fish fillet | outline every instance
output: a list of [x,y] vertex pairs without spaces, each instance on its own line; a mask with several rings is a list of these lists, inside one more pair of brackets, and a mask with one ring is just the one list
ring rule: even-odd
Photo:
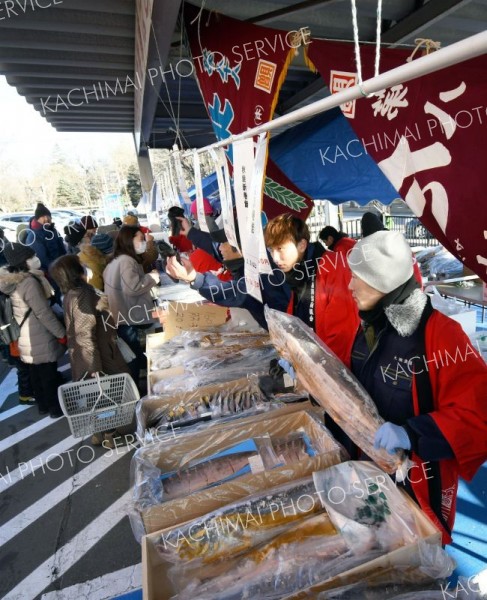
[[378,428],[384,423],[371,397],[351,372],[329,348],[317,337],[315,333],[298,318],[266,307],[265,314],[271,339],[279,354],[293,365],[299,381],[305,388],[321,405],[335,422],[340,426],[356,445],[360,447],[378,466],[388,473],[393,473],[404,468],[405,459],[403,451],[392,455],[382,449],[376,450],[373,445],[375,434]]

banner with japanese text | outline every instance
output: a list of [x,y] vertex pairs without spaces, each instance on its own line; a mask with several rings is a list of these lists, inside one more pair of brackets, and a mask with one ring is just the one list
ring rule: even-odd
[[[326,148],[322,148],[320,159],[332,178],[334,165],[346,164],[352,178],[354,160],[367,154],[371,157],[392,186],[425,226],[446,248],[483,279],[487,280],[487,209],[483,194],[487,184],[487,82],[487,56],[483,55],[436,72],[381,91],[375,95],[348,103],[340,107],[348,123]],[[318,71],[333,94],[357,83],[353,44],[314,40],[306,49],[308,64]],[[412,52],[398,49],[382,49],[380,71],[385,72],[405,63]],[[361,48],[363,80],[373,77],[375,48],[366,46]]]
[[[193,60],[194,71],[217,139],[221,140],[267,122],[272,119],[280,91],[290,63],[297,49],[309,43],[309,30],[305,28],[289,32],[262,27],[234,19],[212,11],[202,10],[186,4],[184,14],[186,32]],[[293,184],[272,161],[268,159],[264,184],[263,209],[266,220],[289,210],[305,220],[313,206],[312,199]],[[233,168],[233,153],[231,147],[226,150],[227,157]]]

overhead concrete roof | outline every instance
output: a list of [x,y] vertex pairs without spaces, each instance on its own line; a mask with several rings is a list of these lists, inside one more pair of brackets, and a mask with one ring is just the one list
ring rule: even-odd
[[[215,138],[195,79],[191,77],[167,78],[157,89],[135,75],[136,35],[136,0],[0,0],[0,73],[59,131],[80,131],[133,132],[137,127],[134,116],[134,94],[136,88],[143,89],[140,130],[141,153],[146,146],[171,148],[176,139],[177,128],[186,147],[198,147],[212,142]],[[487,0],[384,0],[382,16],[382,40],[389,43],[413,43],[416,37],[426,37],[441,41],[444,46],[484,30],[487,22]],[[313,37],[349,40],[353,38],[349,0],[307,0],[303,2],[284,0],[206,0],[205,8],[219,11],[232,17],[283,30],[309,26]],[[181,47],[181,34],[178,21],[181,0],[154,0],[145,71],[162,63],[164,68],[188,55],[185,46]],[[298,61],[291,66],[279,98],[276,114],[283,114],[326,95],[322,80]],[[360,0],[358,4],[360,40],[375,40],[376,0]],[[201,0],[193,0],[193,4],[201,6]],[[143,5],[151,0],[140,0]]]

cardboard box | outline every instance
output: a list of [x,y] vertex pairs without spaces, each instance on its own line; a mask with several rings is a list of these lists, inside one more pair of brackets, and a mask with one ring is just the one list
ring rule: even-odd
[[[308,476],[314,471],[320,470],[341,462],[346,459],[343,450],[321,423],[323,412],[296,410],[289,407],[285,414],[276,410],[276,414],[268,413],[255,417],[244,418],[238,422],[215,427],[209,430],[159,442],[138,450],[133,459],[132,469],[136,471],[136,481],[143,481],[151,491],[154,474],[147,475],[143,472],[144,466],[153,465],[162,472],[174,471],[185,462],[213,454],[248,438],[268,434],[272,437],[282,437],[303,428],[318,453],[315,457],[308,457],[302,461],[263,472],[246,474],[236,479],[208,489],[196,492],[188,496],[149,506],[141,510],[135,509],[140,516],[145,532],[149,533],[177,525],[186,521],[191,520],[248,495],[291,481]],[[146,489],[142,487],[135,491],[140,494]],[[302,403],[297,406],[302,409]]]
[[[382,556],[331,578],[327,581],[302,591],[286,596],[281,600],[298,600],[318,597],[319,592],[367,580],[372,581],[376,584],[398,583],[401,576],[408,579],[408,572],[421,566],[421,558],[418,541],[416,543],[401,547]],[[399,490],[406,498],[414,517],[422,542],[441,548],[441,533],[428,517],[404,490]],[[153,599],[159,598],[156,594]]]
[[[332,578],[325,583],[319,584],[305,592],[299,592],[286,597],[286,600],[296,600],[302,598],[316,598],[320,591],[354,583],[366,578],[384,582],[396,582],[397,569],[406,570],[420,565],[420,560],[418,543],[402,547],[383,556]],[[153,541],[170,528],[146,535],[142,539],[142,570],[143,600],[169,600],[175,593],[168,575],[169,564],[162,559],[155,549]],[[421,537],[426,543],[441,547],[441,535],[437,528],[410,497],[400,490],[406,497],[414,516]]]
[[[255,399],[260,399],[261,394],[257,384],[253,384],[246,378],[240,378],[226,382],[207,385],[190,392],[180,392],[168,393],[158,397],[147,397],[142,399],[137,410],[137,432],[140,439],[145,439],[149,442],[152,441],[152,435],[147,432],[148,428],[147,423],[151,414],[158,409],[164,408],[168,410],[177,406],[183,402],[188,404],[195,401],[204,396],[211,399],[215,398],[217,394],[221,394],[223,388],[239,392],[244,390],[253,393]],[[162,373],[171,372],[170,376],[178,375],[184,372],[184,367],[175,367],[161,371]],[[152,384],[159,380],[156,376],[159,372],[155,372],[156,378],[152,380]],[[211,423],[218,423],[217,418]]]
[[227,320],[228,316],[228,308],[205,302],[202,299],[202,303],[187,303],[176,301],[169,302],[169,311],[168,318],[164,326],[164,337],[166,341],[186,330],[195,329],[203,330],[224,324]]

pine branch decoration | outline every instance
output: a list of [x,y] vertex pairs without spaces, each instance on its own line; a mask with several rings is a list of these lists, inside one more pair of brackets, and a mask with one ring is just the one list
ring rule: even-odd
[[264,193],[277,202],[294,211],[298,212],[307,207],[304,197],[297,194],[291,190],[281,185],[268,177],[266,177],[264,187]]

